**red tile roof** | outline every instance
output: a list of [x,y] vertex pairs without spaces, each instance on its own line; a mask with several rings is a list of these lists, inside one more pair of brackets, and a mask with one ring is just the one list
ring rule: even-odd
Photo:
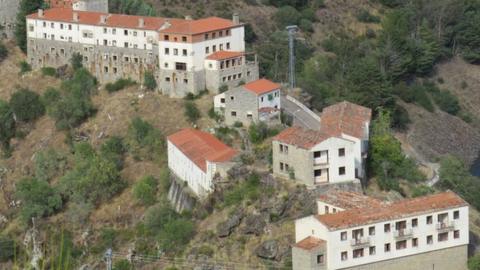
[[230,51],[225,51],[221,50],[223,51],[218,51],[209,55],[207,58],[209,60],[222,60],[232,58],[239,57],[244,55],[244,52]]
[[[38,17],[38,12],[28,15],[27,18],[72,23],[77,23],[89,25],[103,25],[111,27],[117,27],[135,29],[141,29],[152,30],[164,33],[176,33],[190,35],[233,27],[235,26],[232,21],[222,18],[212,17],[196,20],[189,20],[173,18],[166,18],[130,15],[118,14],[110,14],[98,12],[86,11],[74,11],[69,8],[53,8],[44,11],[43,17]],[[107,19],[105,24],[100,23],[100,19],[102,15],[106,15]],[[73,13],[77,13],[79,16],[79,21],[75,22],[73,19]],[[144,19],[144,27],[139,27],[139,19]],[[169,26],[165,28],[167,21]],[[160,30],[163,26],[164,29]]]
[[167,137],[167,140],[173,144],[184,154],[201,169],[206,173],[206,161],[213,162],[226,162],[232,159],[238,152],[223,143],[211,134],[194,129],[188,128],[190,129],[184,129]]
[[364,131],[366,123],[370,122],[372,113],[371,109],[352,103],[345,101],[330,106],[323,109],[321,116],[321,130],[327,133],[334,135],[346,134],[357,138],[362,139],[365,133]]
[[281,88],[281,85],[266,79],[258,79],[260,80],[253,81],[242,86],[246,89],[258,95],[267,93]]
[[317,219],[331,230],[335,230],[348,228],[386,221],[404,218],[411,216],[430,213],[468,205],[464,200],[454,193],[450,191],[412,199],[410,199],[394,202],[385,202],[377,207],[369,207],[353,209],[330,214],[320,215],[315,216]]
[[299,248],[306,250],[311,250],[321,245],[324,245],[326,242],[323,240],[313,237],[314,236],[310,236],[294,244],[293,246]]
[[374,207],[378,207],[382,205],[382,201],[359,193],[339,190],[329,190],[328,193],[319,196],[319,201],[339,207],[345,210]]
[[322,142],[323,141],[332,137],[331,135],[323,132],[319,131],[304,129],[298,126],[294,126],[284,130],[273,138],[274,141],[278,141],[287,144],[296,146],[305,149],[309,149]]

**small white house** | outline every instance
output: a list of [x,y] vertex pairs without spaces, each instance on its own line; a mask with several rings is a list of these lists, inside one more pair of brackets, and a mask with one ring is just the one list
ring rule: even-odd
[[168,145],[168,165],[171,171],[180,179],[186,182],[191,190],[200,198],[204,197],[214,190],[213,179],[217,173],[222,176],[225,175],[227,170],[233,166],[232,158],[238,153],[235,150],[223,143],[211,134],[194,129],[184,129],[167,137]]

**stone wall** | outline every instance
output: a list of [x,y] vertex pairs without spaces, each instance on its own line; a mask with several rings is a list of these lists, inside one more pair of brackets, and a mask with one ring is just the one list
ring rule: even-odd
[[314,186],[313,169],[313,158],[310,152],[307,150],[293,146],[294,145],[288,145],[288,154],[281,153],[279,149],[279,141],[272,141],[273,158],[273,162],[272,166],[274,175],[284,178],[289,178],[289,174],[287,170],[281,171],[280,168],[280,162],[288,165],[290,170],[293,170],[295,176],[295,180],[299,182],[308,186]]
[[[217,70],[206,70],[206,88],[210,91],[217,94],[219,89],[222,85],[226,85],[230,89],[238,86],[242,82],[246,83],[259,79],[259,70],[257,62],[246,62],[240,66],[235,66],[227,69]],[[236,79],[233,79],[233,75],[237,75]],[[238,74],[242,74],[240,78],[238,78]]]
[[[305,250],[295,247],[292,248],[292,270],[327,270],[327,263],[326,248],[323,246],[322,246],[309,250]],[[318,264],[317,262],[317,255],[324,255],[324,264]]]
[[[232,125],[238,121],[246,126],[250,125],[252,121],[257,123],[258,119],[258,103],[257,96],[251,92],[246,90],[243,87],[239,87],[225,92],[225,123],[228,125]],[[251,112],[253,117],[249,118],[247,117],[247,113]],[[236,113],[236,116],[232,116],[232,111]]]
[[20,0],[0,0],[0,27],[3,30],[0,30],[0,38],[6,38],[10,39],[14,37],[15,26],[16,22],[16,17],[20,4]]
[[163,94],[168,95],[172,97],[183,97],[189,93],[197,94],[201,91],[205,90],[205,70],[197,71],[188,71],[168,70],[160,69],[158,72],[159,75],[158,80],[159,84],[159,89]]

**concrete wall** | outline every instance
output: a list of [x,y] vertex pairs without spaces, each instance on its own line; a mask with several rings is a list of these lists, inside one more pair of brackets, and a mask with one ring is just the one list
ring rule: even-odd
[[73,4],[73,8],[74,10],[85,11],[94,11],[99,12],[108,13],[108,0],[80,0],[74,3]]
[[0,25],[3,30],[0,30],[0,38],[6,38],[10,39],[14,37],[14,34],[16,22],[16,16],[18,12],[20,4],[20,0],[0,0]]
[[[327,270],[327,265],[326,250],[324,246],[320,246],[311,250],[305,250],[295,247],[292,248],[292,269],[297,270],[311,270],[309,269],[316,270]],[[317,263],[317,255],[324,255],[324,263],[320,264]]]

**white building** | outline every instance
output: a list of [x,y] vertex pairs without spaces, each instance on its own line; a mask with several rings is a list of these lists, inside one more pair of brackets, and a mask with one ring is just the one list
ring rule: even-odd
[[[205,89],[215,92],[222,85],[231,86],[242,81],[248,82],[258,78],[258,67],[256,61],[249,61],[245,56],[244,27],[236,14],[231,20],[215,17],[194,20],[188,17],[184,19],[147,17],[141,16],[123,15],[89,11],[82,11],[65,8],[53,8],[27,16],[28,59],[34,68],[47,66],[58,67],[69,63],[73,53],[83,54],[84,64],[101,82],[107,82],[126,77],[139,81],[143,81],[143,76],[148,70],[155,74],[160,91],[171,96],[181,97],[189,93],[195,94]],[[235,59],[228,59],[228,66],[225,60],[213,57],[223,51],[234,52],[236,55]],[[218,66],[213,64],[209,57],[219,60]],[[93,5],[96,1],[86,1]],[[74,2],[79,5],[84,2]]]
[[283,131],[272,139],[273,157],[273,171],[274,175],[286,178],[292,178],[303,183],[308,186],[329,183],[337,183],[351,181],[355,180],[355,142],[338,136],[334,136],[320,131],[306,130],[299,127],[292,127]]
[[171,171],[180,179],[186,182],[193,192],[198,196],[202,198],[214,190],[213,178],[218,174],[223,177],[233,164],[232,159],[237,153],[235,150],[224,144],[211,134],[194,129],[184,129],[167,137],[168,145],[168,165]]
[[303,270],[314,269],[323,270],[346,269],[358,270],[362,269],[421,270],[427,269],[444,270],[466,270],[467,248],[469,241],[469,217],[468,204],[453,192],[447,192],[394,202],[383,202],[360,194],[342,191],[330,191],[327,195],[320,197],[318,204],[318,214],[295,220],[295,235],[296,243],[292,247],[293,265],[293,270]]
[[217,111],[221,111],[224,115],[226,125],[232,125],[237,122],[241,122],[243,125],[248,126],[252,123],[264,122],[271,123],[280,123],[281,97],[281,85],[278,84],[266,79],[259,79],[243,85],[238,86],[214,97],[214,106]]

